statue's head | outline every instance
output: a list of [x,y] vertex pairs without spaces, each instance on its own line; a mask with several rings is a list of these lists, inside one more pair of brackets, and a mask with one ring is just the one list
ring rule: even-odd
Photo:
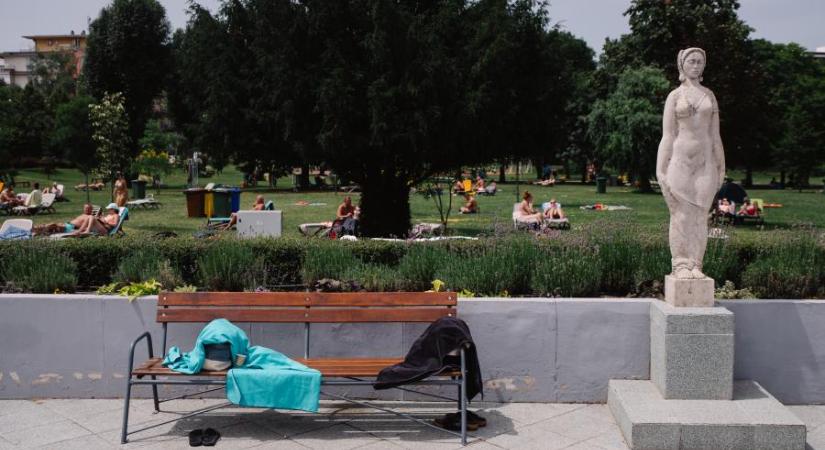
[[677,64],[679,72],[679,79],[681,83],[688,79],[692,79],[702,81],[702,76],[706,63],[706,56],[705,51],[700,48],[692,47],[679,52],[677,59]]

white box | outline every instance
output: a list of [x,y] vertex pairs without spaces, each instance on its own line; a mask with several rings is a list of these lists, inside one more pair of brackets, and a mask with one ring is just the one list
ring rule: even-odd
[[238,219],[236,226],[238,236],[245,237],[258,237],[262,236],[273,237],[280,237],[282,233],[282,211],[240,211],[236,212]]

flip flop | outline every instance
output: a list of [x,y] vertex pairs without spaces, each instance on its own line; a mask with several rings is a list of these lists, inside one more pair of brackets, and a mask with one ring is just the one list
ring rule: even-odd
[[199,429],[196,429],[191,431],[188,435],[189,441],[189,445],[192,447],[202,446],[203,442],[203,430]]
[[203,442],[202,440],[204,446],[214,446],[221,437],[220,433],[216,430],[211,428],[206,428],[203,433]]

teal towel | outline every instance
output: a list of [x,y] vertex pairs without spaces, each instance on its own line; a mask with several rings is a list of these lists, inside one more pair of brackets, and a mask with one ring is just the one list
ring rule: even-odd
[[238,361],[237,355],[245,355],[244,365],[231,369],[227,375],[226,393],[229,401],[242,406],[303,410],[317,413],[319,403],[321,375],[317,370],[309,368],[272,349],[258,346],[249,347],[249,342],[245,333],[226,319],[215,319],[202,329],[193,348],[189,353],[182,353],[178,347],[171,347],[162,364],[174,371],[186,374],[196,374],[201,371],[205,357],[204,345],[230,343],[233,361]]

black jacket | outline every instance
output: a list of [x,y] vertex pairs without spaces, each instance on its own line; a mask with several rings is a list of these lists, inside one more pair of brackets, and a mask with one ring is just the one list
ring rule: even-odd
[[465,322],[457,318],[451,317],[444,317],[433,322],[413,344],[403,362],[386,368],[380,372],[374,385],[374,389],[388,389],[424,379],[438,373],[447,368],[460,368],[460,356],[449,356],[450,353],[465,346],[467,395],[469,400],[483,392],[481,372],[476,349],[469,328]]

